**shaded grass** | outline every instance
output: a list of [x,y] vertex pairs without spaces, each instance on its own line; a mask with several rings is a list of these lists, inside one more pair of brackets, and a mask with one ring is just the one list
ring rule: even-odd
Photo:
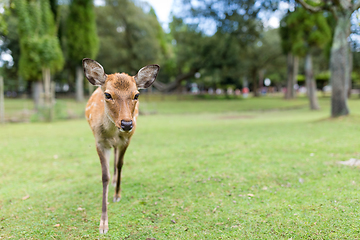
[[[198,101],[191,102],[195,108],[206,108],[208,113],[194,114],[181,103],[173,105],[174,110],[163,105],[163,114],[139,116],[137,131],[125,157],[121,203],[109,203],[109,215],[110,231],[104,237],[97,234],[101,208],[101,172],[94,145],[93,137],[85,120],[76,120],[46,124],[35,123],[0,126],[0,238],[31,239],[78,239],[82,238],[129,239],[220,239],[289,239],[354,239],[359,238],[359,169],[336,165],[337,161],[347,160],[352,157],[359,158],[360,101],[352,100],[349,104],[353,114],[350,118],[328,119],[329,109],[325,105],[320,112],[311,112],[304,108],[285,111],[228,111],[217,101],[208,101],[208,105]],[[259,110],[271,100],[264,98],[237,102],[237,104],[254,104]],[[222,107],[222,111],[211,107],[215,105]],[[114,190],[110,187],[109,201]],[[28,200],[21,199],[28,195]]]

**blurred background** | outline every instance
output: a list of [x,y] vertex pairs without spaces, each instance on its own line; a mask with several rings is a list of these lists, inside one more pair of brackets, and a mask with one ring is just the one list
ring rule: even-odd
[[95,89],[84,78],[81,61],[85,57],[94,59],[103,65],[107,73],[124,72],[135,75],[140,68],[148,64],[160,64],[161,71],[153,87],[145,91],[144,101],[149,103],[142,108],[142,114],[160,111],[150,102],[206,100],[214,99],[241,100],[248,98],[269,97],[289,100],[298,97],[307,99],[311,110],[320,109],[318,98],[331,99],[331,116],[335,117],[348,114],[347,98],[359,95],[360,82],[359,23],[358,1],[338,1],[224,0],[197,1],[193,0],[175,0],[169,1],[151,0],[3,0],[0,4],[0,110],[1,122],[50,121],[56,119],[83,118],[85,101]]

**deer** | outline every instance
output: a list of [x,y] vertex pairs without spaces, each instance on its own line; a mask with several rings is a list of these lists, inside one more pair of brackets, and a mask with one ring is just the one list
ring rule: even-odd
[[100,234],[105,234],[109,231],[107,210],[108,188],[110,177],[109,162],[110,158],[111,148],[114,148],[114,173],[112,183],[115,187],[115,193],[113,198],[113,202],[119,202],[121,198],[121,173],[124,161],[124,155],[128,147],[136,127],[136,122],[139,112],[138,108],[139,106],[139,90],[147,88],[151,86],[155,80],[159,71],[159,65],[148,65],[140,69],[135,76],[131,76],[125,73],[106,74],[103,67],[96,61],[85,57],[82,61],[85,76],[92,85],[99,86],[92,94],[87,103],[85,113],[88,122],[95,138],[96,147],[97,153],[101,163],[103,192],[102,193],[102,211],[99,228]]

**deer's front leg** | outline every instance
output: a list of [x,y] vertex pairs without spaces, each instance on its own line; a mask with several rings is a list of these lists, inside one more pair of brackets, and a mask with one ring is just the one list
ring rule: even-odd
[[102,205],[102,212],[100,222],[99,230],[101,234],[103,234],[107,233],[108,229],[108,221],[107,208],[108,190],[109,178],[110,180],[109,163],[110,149],[106,149],[98,145],[97,146],[97,151],[100,159],[102,171],[102,182],[103,186]]
[[[121,199],[121,193],[120,195],[121,187],[121,174],[123,163],[124,155],[126,151],[127,147],[128,146],[122,146],[117,149],[117,155],[118,159],[116,159],[117,164],[116,168],[117,167],[116,181],[115,192],[113,200],[113,202],[119,202]],[[114,178],[115,180],[115,175]]]

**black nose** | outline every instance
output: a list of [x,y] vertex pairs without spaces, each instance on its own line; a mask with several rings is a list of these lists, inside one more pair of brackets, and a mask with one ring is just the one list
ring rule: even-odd
[[130,131],[133,127],[132,121],[130,120],[131,121],[127,121],[121,120],[121,128],[125,131]]

